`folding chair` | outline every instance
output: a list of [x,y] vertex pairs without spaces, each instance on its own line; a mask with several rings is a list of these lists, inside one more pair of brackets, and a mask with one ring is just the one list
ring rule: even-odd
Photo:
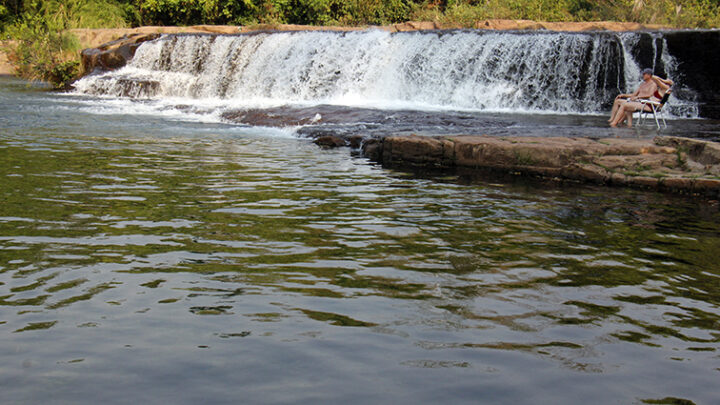
[[643,109],[639,111],[639,116],[637,121],[637,125],[643,125],[643,123],[647,118],[648,115],[652,114],[653,117],[658,129],[661,128],[659,119],[657,118],[659,117],[663,124],[663,128],[667,128],[666,120],[662,111],[664,106],[667,102],[672,91],[672,89],[668,89],[667,91],[659,102],[655,101],[642,99],[643,100],[637,100],[644,105]]

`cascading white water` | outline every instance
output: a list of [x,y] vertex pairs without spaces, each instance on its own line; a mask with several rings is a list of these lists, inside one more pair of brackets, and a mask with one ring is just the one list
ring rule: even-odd
[[252,35],[224,36],[189,35],[168,36],[140,45],[131,63],[117,71],[87,77],[74,84],[78,93],[142,98],[183,98],[219,100],[232,106],[251,106],[297,104],[331,104],[382,107],[461,109],[489,111],[538,112],[600,112],[640,69],[628,56],[622,43],[629,41],[611,33],[576,34],[547,32],[528,33],[461,31],[398,33],[371,30],[345,33],[325,32],[264,33]]

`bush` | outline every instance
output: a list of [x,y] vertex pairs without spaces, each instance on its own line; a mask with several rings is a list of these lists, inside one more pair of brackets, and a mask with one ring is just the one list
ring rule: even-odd
[[[28,14],[19,22],[8,28],[8,32],[14,41],[14,45],[8,52],[10,60],[14,63],[18,75],[33,80],[56,80],[76,73],[77,66],[73,67],[67,63],[75,58],[75,54],[79,46],[75,37],[65,32],[53,22],[38,14]],[[52,82],[59,87],[66,85],[66,80]]]
[[278,24],[283,23],[313,25],[341,24],[350,25],[391,23],[407,20],[412,2],[403,0],[352,0],[348,1],[336,0],[233,0],[227,1],[211,0],[140,0],[139,9],[142,23],[149,25],[182,25],[239,23],[244,24],[261,23]]
[[57,87],[63,87],[79,75],[78,51],[80,46],[77,40],[67,29],[74,28],[120,27],[125,25],[124,10],[118,3],[104,0],[74,0],[56,1],[31,1],[23,4],[24,13],[11,25],[6,27],[5,34],[13,39],[13,45],[6,50],[10,59],[16,67],[17,74],[27,79],[49,81]]
[[217,0],[140,0],[138,8],[141,23],[148,25],[185,25],[208,24],[225,24],[253,20],[261,9],[251,0],[231,0],[227,1]]

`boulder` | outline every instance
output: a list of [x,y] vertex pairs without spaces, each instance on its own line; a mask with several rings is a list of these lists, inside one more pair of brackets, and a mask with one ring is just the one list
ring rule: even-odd
[[351,148],[356,149],[360,149],[365,139],[362,135],[353,135],[355,136],[351,136],[348,140],[349,143]]
[[153,34],[135,34],[118,39],[104,44],[96,48],[91,48],[83,50],[81,54],[82,65],[85,74],[100,71],[114,70],[125,66],[129,60],[133,57],[138,47],[144,42],[156,39],[161,35],[155,33]]
[[415,135],[408,137],[396,137],[386,138],[384,141],[383,161],[390,160],[398,164],[420,165],[427,166],[443,166],[445,153],[443,148],[444,144],[440,139],[429,137],[423,137]]
[[362,145],[362,155],[367,158],[376,162],[380,162],[382,160],[384,143],[383,140],[375,138],[371,138],[365,140]]
[[346,146],[346,141],[339,137],[335,136],[324,136],[317,138],[314,142],[315,144],[324,148],[335,148],[339,147]]

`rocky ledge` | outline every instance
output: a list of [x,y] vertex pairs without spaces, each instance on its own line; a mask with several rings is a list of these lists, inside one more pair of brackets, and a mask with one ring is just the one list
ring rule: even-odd
[[561,138],[466,136],[430,137],[412,135],[365,140],[362,147],[364,155],[387,166],[411,166],[433,168],[467,168],[488,170],[561,181],[570,181],[639,188],[700,195],[712,198],[720,198],[720,144],[701,140],[668,136],[658,136],[651,140],[608,138],[599,139],[577,138]]

